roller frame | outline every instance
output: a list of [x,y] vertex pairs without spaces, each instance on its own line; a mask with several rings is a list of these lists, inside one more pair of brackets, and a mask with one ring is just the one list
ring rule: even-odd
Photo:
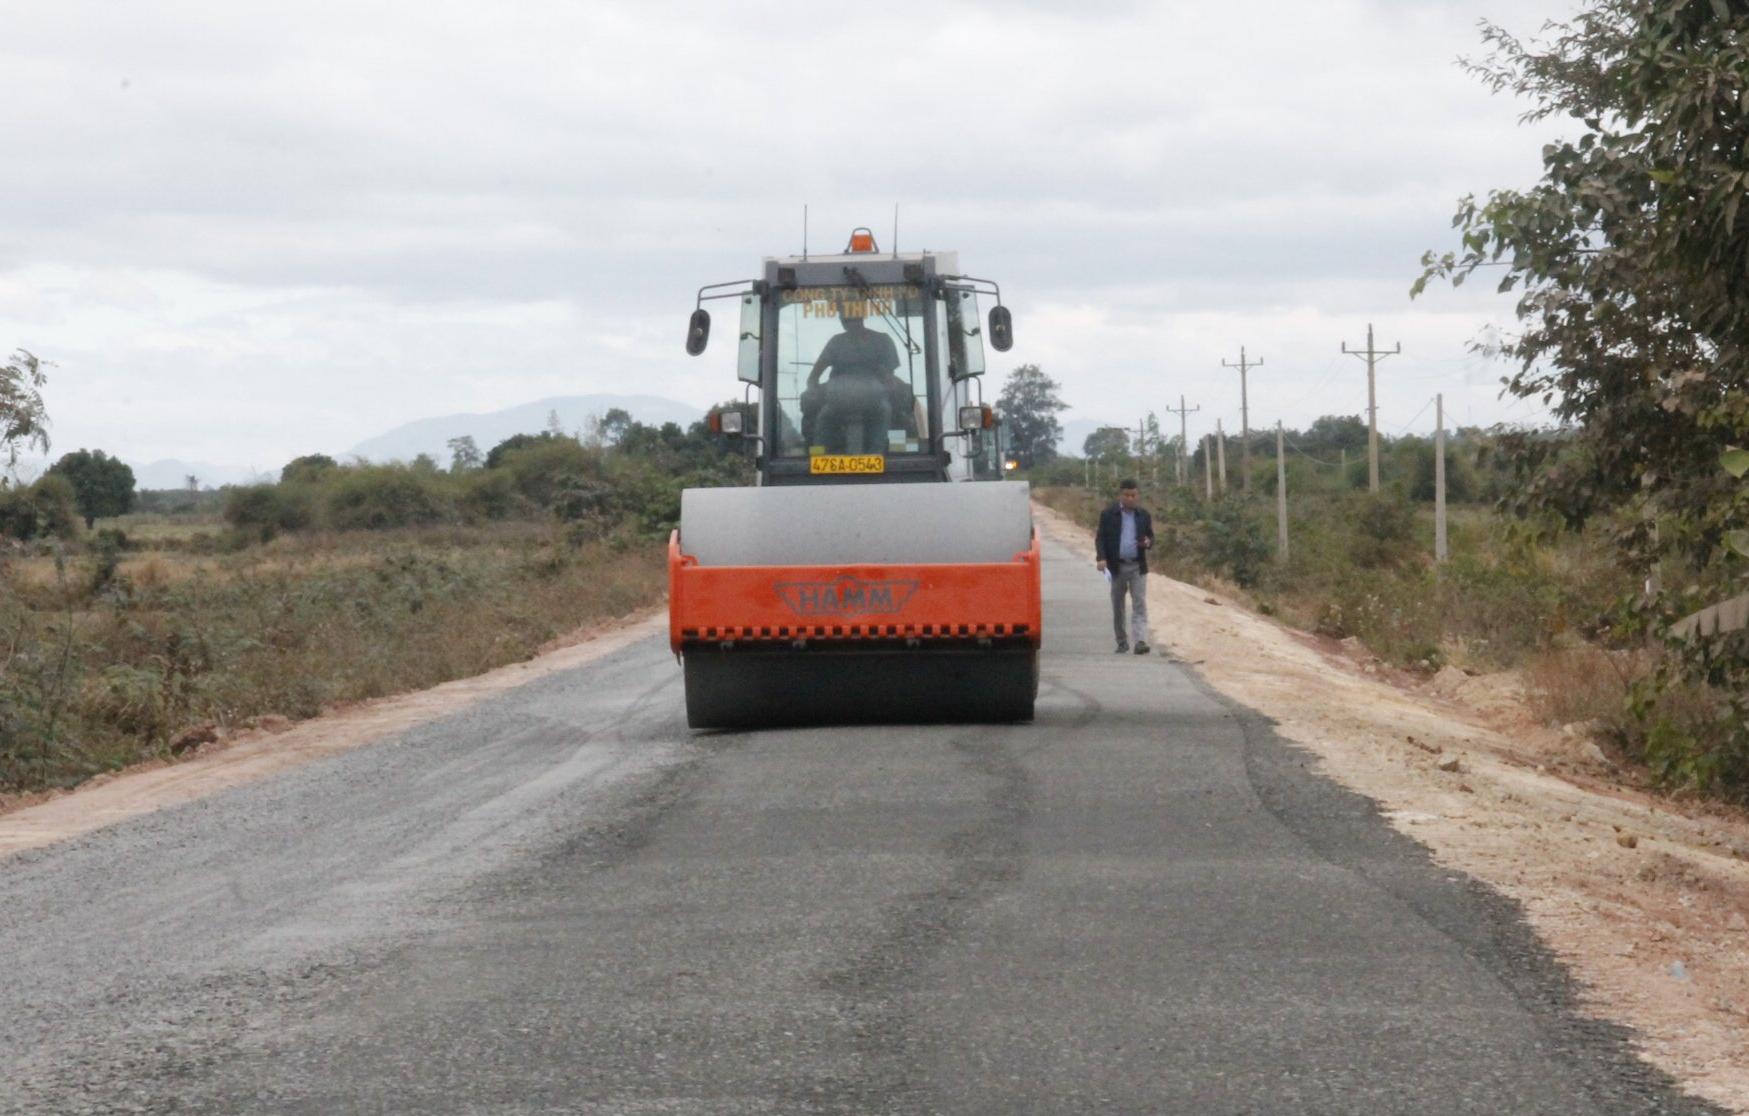
[[1039,542],[1030,527],[1028,548],[1001,562],[856,564],[823,566],[709,566],[683,551],[680,531],[670,536],[670,644],[684,664],[689,725],[696,728],[747,728],[784,725],[883,722],[1005,722],[1029,720],[1033,715],[1042,620]]

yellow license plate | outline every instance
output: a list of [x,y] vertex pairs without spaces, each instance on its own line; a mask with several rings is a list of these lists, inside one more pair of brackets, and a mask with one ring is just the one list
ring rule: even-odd
[[810,458],[810,474],[879,474],[884,472],[884,455],[815,455]]

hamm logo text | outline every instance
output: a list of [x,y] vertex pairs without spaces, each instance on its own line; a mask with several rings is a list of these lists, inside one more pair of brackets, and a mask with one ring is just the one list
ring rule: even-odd
[[917,581],[892,580],[866,581],[850,575],[835,580],[815,582],[782,582],[774,584],[775,589],[792,611],[801,616],[857,616],[897,614],[902,611],[917,586]]

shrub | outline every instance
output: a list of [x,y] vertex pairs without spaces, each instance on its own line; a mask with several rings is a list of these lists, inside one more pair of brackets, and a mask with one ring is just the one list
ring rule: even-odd
[[294,483],[318,481],[339,467],[337,463],[331,456],[323,454],[312,454],[299,457],[284,466],[280,477],[281,483]]
[[64,476],[49,474],[27,486],[0,488],[0,534],[24,541],[44,537],[70,538],[76,533],[79,520],[74,487]]
[[[1410,500],[1432,503],[1436,498],[1437,452],[1432,442],[1417,440],[1398,447],[1394,455],[1396,459],[1394,472],[1410,478],[1408,492]],[[1449,502],[1469,502],[1476,498],[1479,485],[1474,468],[1465,454],[1454,452],[1448,443],[1446,458],[1446,497]]]
[[464,517],[472,522],[504,520],[524,513],[530,509],[530,504],[517,490],[514,478],[505,470],[478,470],[463,474],[458,505]]
[[394,465],[354,467],[337,471],[322,488],[327,524],[338,529],[380,529],[434,524],[453,520],[457,515],[456,502],[445,479],[441,474]]
[[1211,508],[1206,529],[1202,539],[1202,559],[1208,566],[1226,573],[1241,588],[1250,588],[1258,583],[1270,560],[1271,546],[1257,521],[1247,514],[1244,503],[1238,498],[1230,497],[1219,501]]
[[492,451],[499,459],[498,466],[512,477],[517,491],[540,508],[553,508],[561,491],[575,488],[582,479],[599,477],[601,455],[570,438],[554,436],[539,439],[532,438],[518,446],[506,449],[507,443],[502,443]]
[[1414,514],[1410,504],[1392,492],[1366,496],[1360,503],[1354,514],[1355,533],[1350,541],[1349,556],[1356,565],[1373,568],[1395,565],[1407,559],[1414,550]]
[[486,469],[495,469],[501,466],[509,454],[530,447],[543,445],[566,440],[577,445],[576,440],[548,431],[544,431],[537,434],[520,433],[512,435],[493,446],[486,456],[485,465]]
[[280,532],[303,529],[312,523],[314,501],[309,490],[300,486],[261,484],[227,489],[223,516],[238,534],[266,542]]

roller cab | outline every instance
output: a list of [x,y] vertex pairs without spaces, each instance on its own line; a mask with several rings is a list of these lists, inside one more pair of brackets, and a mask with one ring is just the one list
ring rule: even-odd
[[[1025,483],[1005,482],[999,420],[980,398],[984,336],[1006,351],[1012,330],[994,282],[962,276],[951,253],[881,254],[866,229],[857,231],[841,255],[767,259],[761,279],[703,288],[688,330],[687,349],[697,356],[709,342],[709,299],[739,299],[738,375],[749,386],[747,407],[712,413],[714,427],[755,444],[760,484],[752,488],[687,489],[669,551],[671,644],[684,666],[688,722],[699,729],[887,721],[1016,721],[1032,717],[1042,634],[1039,555]],[[979,296],[996,298],[987,320],[979,318]]]

